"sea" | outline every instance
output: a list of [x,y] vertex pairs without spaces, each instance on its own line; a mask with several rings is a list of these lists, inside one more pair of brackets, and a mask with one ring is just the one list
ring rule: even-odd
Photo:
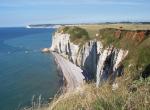
[[0,110],[19,110],[20,108],[33,106],[32,105],[34,101],[34,103],[39,103],[39,96],[40,98],[40,103],[45,103],[49,102],[51,98],[53,98],[59,89],[60,85],[60,77],[58,74],[57,67],[54,60],[53,56],[49,53],[41,53],[41,49],[45,48],[46,47],[50,47],[52,39],[52,35],[55,31],[55,29],[46,29],[42,28],[34,29],[29,29],[21,27],[16,27],[18,28],[0,28]]

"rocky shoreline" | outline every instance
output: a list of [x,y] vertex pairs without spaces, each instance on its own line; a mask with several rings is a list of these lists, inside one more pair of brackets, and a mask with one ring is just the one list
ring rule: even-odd
[[52,53],[55,58],[55,62],[56,60],[57,64],[61,70],[63,74],[64,78],[65,77],[67,84],[67,91],[70,91],[75,89],[81,86],[82,84],[83,86],[84,80],[84,76],[82,74],[83,71],[78,67],[66,59],[64,58],[60,55],[54,52],[52,52]]

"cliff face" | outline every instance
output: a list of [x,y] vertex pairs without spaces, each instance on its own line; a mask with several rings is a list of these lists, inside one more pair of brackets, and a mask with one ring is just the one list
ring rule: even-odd
[[121,63],[126,56],[127,56],[128,52],[127,50],[118,49],[112,46],[106,47],[104,48],[103,44],[99,41],[93,40],[91,40],[82,45],[77,45],[71,42],[70,41],[70,35],[68,34],[64,34],[58,33],[56,32],[52,39],[52,45],[50,49],[52,51],[54,51],[60,54],[72,62],[76,65],[80,67],[84,72],[83,73],[85,77],[86,80],[93,79],[97,80],[96,81],[97,87],[103,81],[107,80],[109,78],[113,81],[116,76],[119,76],[123,74],[123,66]]

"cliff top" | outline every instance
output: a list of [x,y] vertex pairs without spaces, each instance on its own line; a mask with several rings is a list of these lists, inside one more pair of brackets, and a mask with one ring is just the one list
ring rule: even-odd
[[125,64],[127,65],[132,62],[134,64],[139,65],[139,67],[148,65],[150,60],[150,50],[149,52],[150,44],[150,25],[131,24],[125,25],[126,24],[121,25],[117,24],[112,24],[110,25],[83,25],[79,27],[73,26],[74,27],[70,26],[62,27],[58,29],[58,32],[62,33],[66,33],[70,34],[70,38],[73,43],[79,44],[82,46],[81,44],[83,44],[89,40],[94,39],[100,40],[103,44],[105,48],[106,47],[110,45],[113,45],[114,47],[121,48],[129,50],[129,54],[127,59],[125,60]]
[[60,27],[57,31],[57,32],[67,34],[65,33],[70,34],[70,38],[71,42],[75,43],[76,44],[81,43],[81,42],[89,40],[89,36],[87,31],[85,29],[75,26],[62,26],[64,27]]
[[[70,34],[70,38],[71,42],[78,44],[80,43],[81,44],[91,39],[95,39],[103,41],[104,45],[108,45],[113,44],[114,46],[126,49],[128,48],[128,45],[133,44],[135,44],[131,46],[135,46],[137,45],[149,37],[150,31],[150,26],[149,24],[145,25],[141,24],[119,24],[107,24],[109,25],[102,24],[104,25],[100,24],[102,25],[80,25],[79,27],[75,26],[64,26],[58,29],[57,31],[60,33],[66,33]],[[129,43],[131,44],[128,44]]]

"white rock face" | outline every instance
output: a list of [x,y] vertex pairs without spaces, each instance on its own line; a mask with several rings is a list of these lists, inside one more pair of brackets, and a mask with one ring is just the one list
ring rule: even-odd
[[[97,46],[96,41],[90,41],[86,43],[80,48],[78,55],[77,54],[76,64],[82,68],[85,72],[84,73],[90,77],[88,78],[94,78],[95,76],[97,65]],[[92,73],[94,74],[91,74]]]
[[99,86],[100,82],[101,82],[108,79],[110,77],[113,81],[117,75],[118,76],[119,76],[123,74],[122,71],[123,73],[123,65],[121,65],[121,63],[126,56],[127,56],[128,52],[127,50],[117,49],[113,47],[107,47],[109,48],[105,49],[100,53],[98,62],[97,67],[97,72],[96,77],[97,75],[96,79],[97,77],[96,83],[97,87]]
[[[112,52],[112,48],[108,48],[102,51],[101,52],[99,55],[99,59],[97,65],[97,70],[96,79],[97,77],[96,82],[97,87],[99,85],[101,80],[102,80],[102,75],[106,75],[106,71],[108,71],[107,67],[105,71],[104,69],[107,57],[110,56],[111,52]],[[105,78],[104,76],[103,78]]]
[[99,86],[102,81],[106,80],[110,77],[113,79],[117,76],[121,75],[123,71],[123,65],[121,65],[122,60],[127,56],[128,52],[127,50],[118,49],[113,47],[114,46],[110,46],[106,48],[105,49],[100,41],[92,40],[88,42],[87,42],[81,46],[75,44],[71,42],[70,41],[70,36],[69,34],[65,34],[59,33],[56,32],[52,40],[52,45],[50,49],[52,51],[58,52],[58,53],[67,58],[72,62],[81,68],[84,72],[83,72],[86,77],[87,75],[89,79],[92,78],[96,79],[96,85]]
[[52,41],[52,45],[50,49],[52,51],[57,51],[59,53],[64,53],[68,50],[66,50],[66,46],[68,45],[70,35],[68,34],[55,33],[55,35],[53,37]]
[[79,49],[79,46],[74,44],[70,42],[70,35],[69,34],[65,34],[57,33],[57,31],[53,37],[52,41],[52,45],[50,49],[51,51],[55,51],[59,53],[60,54],[61,54],[65,57],[66,57],[74,63],[75,63],[77,54]]

